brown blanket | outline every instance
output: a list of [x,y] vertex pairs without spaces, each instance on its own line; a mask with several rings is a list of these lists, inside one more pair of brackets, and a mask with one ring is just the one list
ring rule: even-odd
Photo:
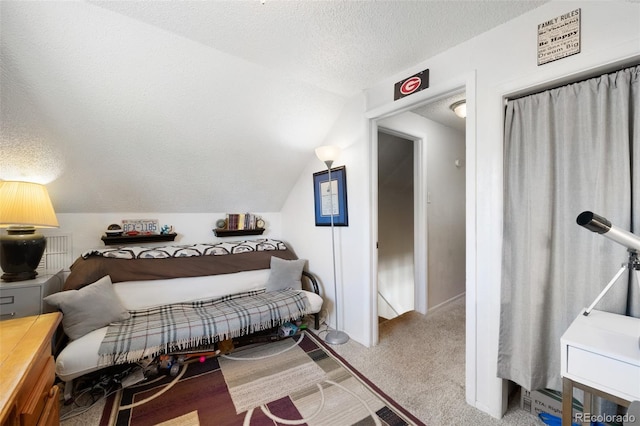
[[164,279],[183,277],[192,277],[222,274],[261,269],[269,269],[272,256],[288,260],[298,259],[290,249],[285,250],[260,251],[217,256],[182,257],[162,259],[121,259],[98,256],[91,256],[86,259],[79,257],[71,267],[71,272],[64,285],[63,290],[78,289],[92,283],[109,274],[112,282]]

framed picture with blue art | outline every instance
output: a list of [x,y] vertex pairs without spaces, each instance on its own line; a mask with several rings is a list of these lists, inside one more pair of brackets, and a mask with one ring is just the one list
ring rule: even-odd
[[330,226],[332,217],[334,226],[348,226],[348,217],[346,177],[346,168],[343,166],[331,169],[331,186],[329,180],[329,170],[313,173],[315,212],[315,222],[316,226]]

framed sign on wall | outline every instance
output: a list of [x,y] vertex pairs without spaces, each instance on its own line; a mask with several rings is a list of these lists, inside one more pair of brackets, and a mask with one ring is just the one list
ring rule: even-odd
[[331,169],[331,182],[329,182],[329,171],[317,172],[313,174],[315,213],[315,222],[316,226],[330,226],[332,215],[334,226],[348,226],[348,214],[346,184],[346,168],[343,166]]

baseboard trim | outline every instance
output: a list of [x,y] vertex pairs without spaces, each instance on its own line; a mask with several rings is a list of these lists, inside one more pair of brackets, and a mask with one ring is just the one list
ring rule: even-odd
[[427,314],[428,314],[441,309],[445,307],[463,297],[466,295],[466,292],[462,292],[462,293],[451,298],[433,307],[429,308],[428,307]]

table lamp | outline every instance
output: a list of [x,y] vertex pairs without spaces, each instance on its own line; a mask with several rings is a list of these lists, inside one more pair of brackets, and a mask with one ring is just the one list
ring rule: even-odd
[[39,264],[46,246],[46,238],[41,234],[35,232],[37,228],[50,228],[59,226],[48,192],[45,186],[36,183],[15,181],[0,181],[0,228],[7,228],[7,233],[0,235],[0,266],[4,274],[0,277],[3,281],[21,281],[35,278],[37,274],[35,270]]

